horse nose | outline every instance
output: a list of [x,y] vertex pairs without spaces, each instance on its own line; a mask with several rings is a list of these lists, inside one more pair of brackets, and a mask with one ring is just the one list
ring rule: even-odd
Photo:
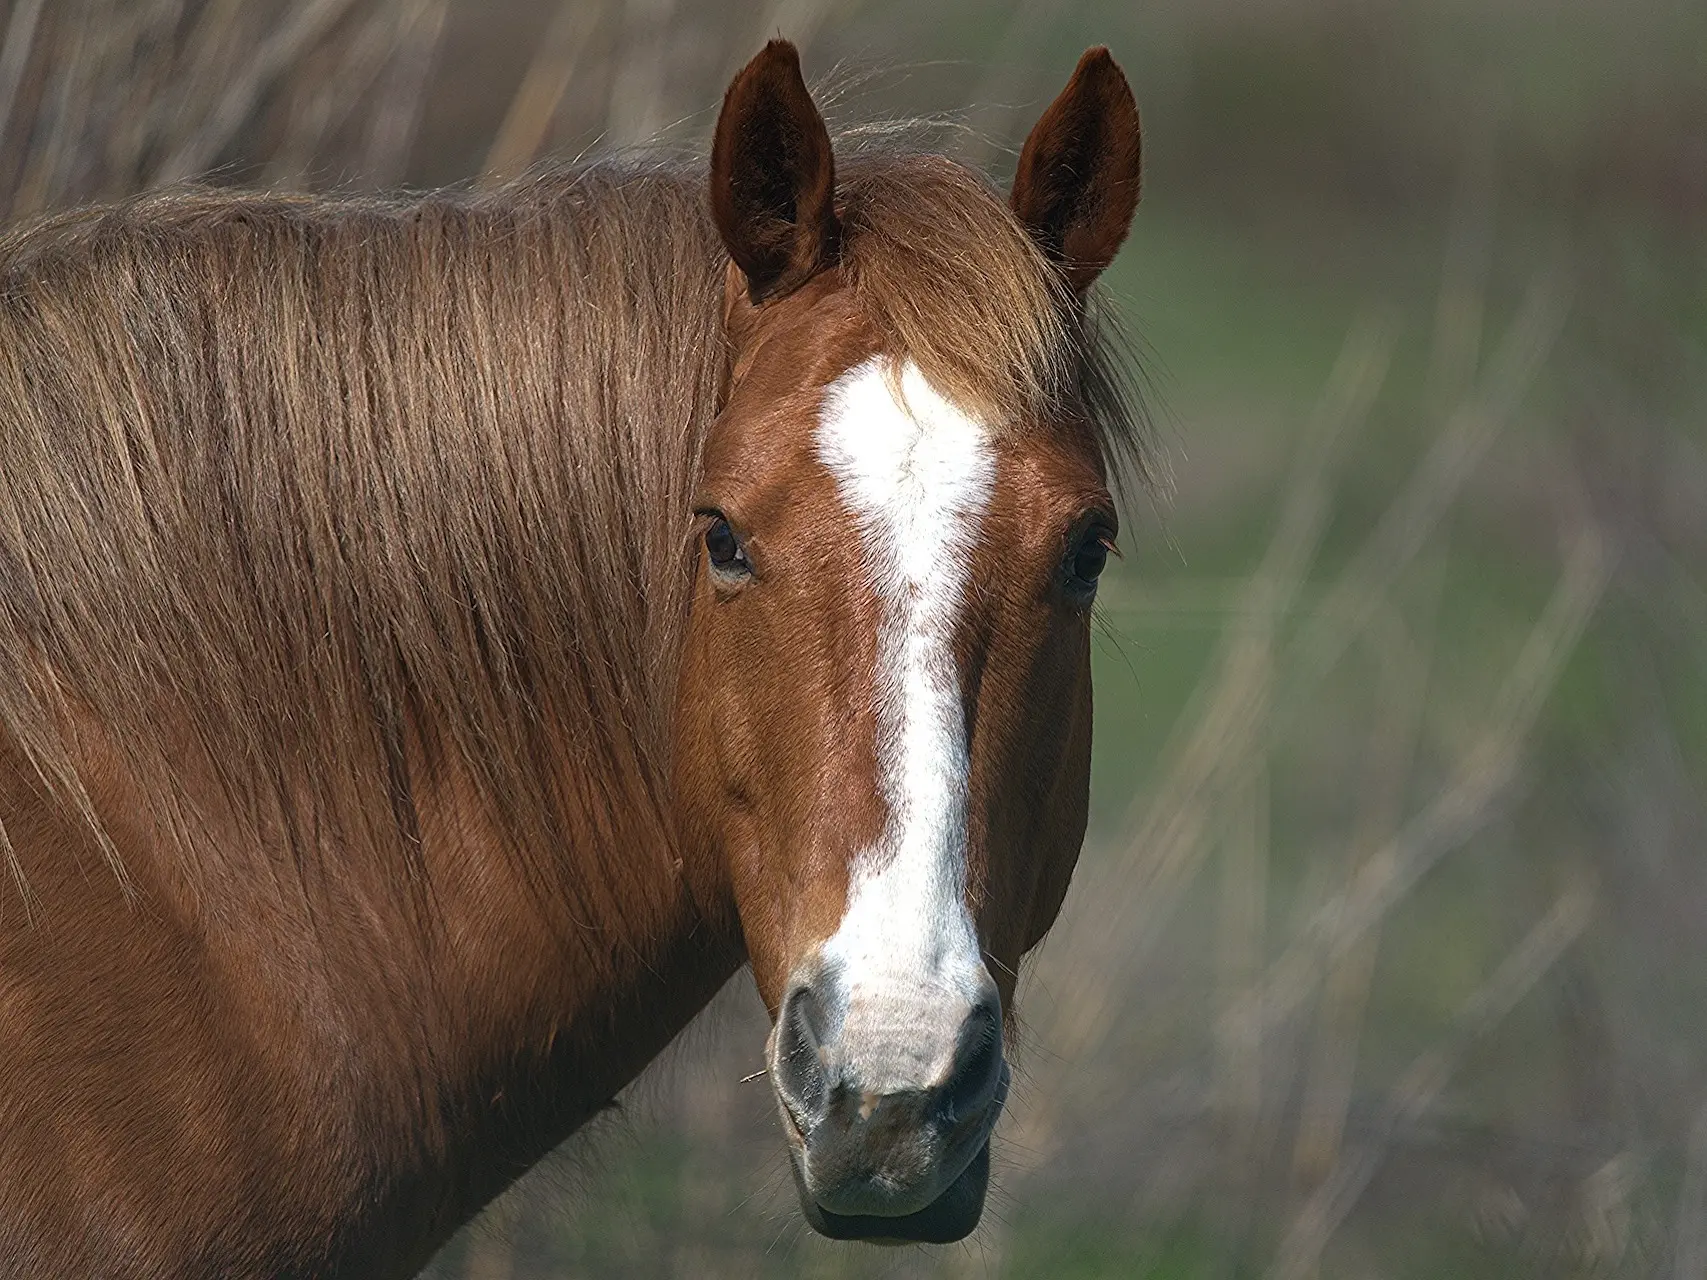
[[839,1012],[847,997],[811,982],[797,983],[786,996],[778,1019],[772,1075],[782,1109],[798,1140],[797,1170],[816,1205],[832,1216],[895,1218],[921,1211],[959,1179],[985,1147],[1006,1090],[1007,1072],[1002,1056],[1000,999],[988,977],[971,998],[939,992],[911,993],[888,1012],[913,1015],[896,1019],[859,1006]]
[[814,1127],[823,1112],[827,1096],[827,1064],[824,1041],[823,1010],[818,998],[810,986],[802,984],[792,989],[786,998],[777,1029],[776,1062],[772,1072],[775,1087],[790,1118],[802,1135]]

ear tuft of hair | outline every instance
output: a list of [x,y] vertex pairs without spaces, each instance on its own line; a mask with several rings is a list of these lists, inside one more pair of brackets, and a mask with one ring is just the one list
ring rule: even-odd
[[1069,82],[1033,128],[1023,148],[1011,192],[1010,205],[1044,251],[1062,269],[1071,288],[1082,294],[1110,263],[1126,237],[1140,196],[1141,156],[1139,112],[1127,80],[1105,46],[1089,49],[1081,58]]
[[745,275],[750,299],[756,304],[785,296],[837,259],[841,232],[834,207],[835,171],[832,147],[827,128],[803,81],[797,49],[786,40],[773,40],[738,73],[727,90],[715,132],[711,162],[710,193],[713,218],[731,258]]

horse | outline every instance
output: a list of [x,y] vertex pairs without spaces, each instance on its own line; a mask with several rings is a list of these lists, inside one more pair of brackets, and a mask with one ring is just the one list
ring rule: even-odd
[[495,190],[310,197],[187,187],[53,216],[0,239],[0,1233],[0,1277],[407,1276],[505,1186],[605,1107],[746,964],[773,1019],[764,1058],[805,1220],[831,1238],[952,1242],[979,1221],[1005,1095],[1017,970],[1057,917],[1086,828],[1091,733],[1090,612],[1119,525],[1112,490],[1146,463],[1140,413],[1091,286],[1124,241],[1140,192],[1139,114],[1108,50],[1091,49],[1027,137],[1008,196],[961,163],[859,134],[833,142],[789,44],[773,40],[729,84],[707,162],[639,154],[544,170]]

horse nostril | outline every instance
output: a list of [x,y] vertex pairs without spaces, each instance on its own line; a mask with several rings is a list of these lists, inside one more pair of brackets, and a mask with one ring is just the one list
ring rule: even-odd
[[951,1124],[971,1114],[981,1114],[989,1107],[999,1088],[1002,1065],[1002,1040],[999,1007],[982,1003],[976,1006],[963,1025],[958,1040],[954,1069],[938,1094],[937,1109],[944,1121]]
[[823,1013],[817,998],[809,987],[803,985],[793,989],[785,999],[783,1011],[778,1023],[775,1074],[778,1091],[797,1123],[803,1125],[823,1112],[827,1095],[823,1054]]

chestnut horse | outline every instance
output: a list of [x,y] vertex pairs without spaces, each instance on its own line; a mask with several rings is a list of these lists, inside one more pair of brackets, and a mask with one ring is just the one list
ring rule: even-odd
[[733,80],[717,123],[709,173],[674,162],[607,161],[489,191],[388,200],[178,192],[60,216],[0,240],[0,900],[0,1276],[401,1276],[637,1075],[745,962],[774,1020],[767,1061],[806,1219],[831,1237],[951,1241],[977,1224],[1009,1076],[1002,1049],[1018,964],[1055,920],[1085,831],[1091,726],[1090,609],[1117,524],[1108,479],[1138,458],[1139,432],[1085,292],[1123,241],[1139,195],[1139,119],[1124,77],[1104,49],[1091,50],[1028,138],[1008,200],[950,160],[845,142],[840,167],[791,45],[773,42]]

